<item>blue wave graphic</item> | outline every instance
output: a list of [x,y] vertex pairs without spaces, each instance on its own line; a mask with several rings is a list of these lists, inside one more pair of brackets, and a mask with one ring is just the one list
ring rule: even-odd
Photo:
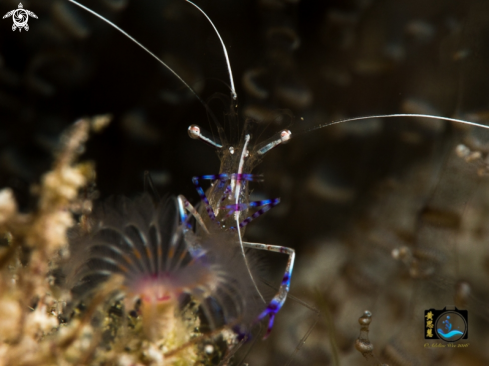
[[453,330],[447,333],[445,333],[440,329],[438,329],[438,334],[445,338],[451,338],[457,335],[463,335],[463,332],[462,332],[458,330]]

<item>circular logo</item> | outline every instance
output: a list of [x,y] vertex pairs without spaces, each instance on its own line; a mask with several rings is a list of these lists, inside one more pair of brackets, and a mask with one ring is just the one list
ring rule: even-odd
[[457,312],[453,311],[446,311],[439,316],[436,321],[435,328],[436,332],[440,339],[444,340],[448,342],[454,342],[459,340],[463,338],[467,331],[467,323],[464,317]]
[[14,31],[19,28],[19,33],[22,29],[29,30],[28,21],[30,16],[34,18],[39,18],[33,12],[28,10],[24,9],[22,4],[19,2],[18,8],[9,12],[3,16],[3,19],[10,17],[13,19],[13,23],[12,30]]
[[12,16],[14,24],[18,27],[21,28],[25,27],[28,21],[28,14],[26,10],[21,8],[15,10]]

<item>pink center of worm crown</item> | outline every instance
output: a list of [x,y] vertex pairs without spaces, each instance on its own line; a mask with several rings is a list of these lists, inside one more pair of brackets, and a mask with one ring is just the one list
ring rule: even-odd
[[132,288],[133,293],[138,294],[144,302],[166,302],[172,300],[177,299],[180,293],[181,293],[181,289],[172,286],[171,280],[167,274],[163,275],[157,275],[153,274],[144,277],[139,280]]

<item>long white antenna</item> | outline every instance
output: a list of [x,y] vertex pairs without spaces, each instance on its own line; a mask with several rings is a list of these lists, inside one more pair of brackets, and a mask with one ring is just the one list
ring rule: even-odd
[[333,125],[351,121],[366,120],[366,119],[381,118],[407,117],[419,117],[454,122],[489,129],[489,125],[485,125],[474,122],[467,121],[459,119],[423,114],[391,114],[387,115],[377,115],[361,117],[350,118],[321,124],[304,131],[302,131],[303,133],[312,131]]
[[[257,285],[251,272],[244,249],[244,247],[241,235],[239,219],[239,212],[241,212],[237,209],[234,213],[236,222],[236,227],[238,234],[239,241],[242,252],[247,269],[253,284],[260,297],[265,304],[266,302],[263,296],[259,290]],[[243,171],[244,160],[247,152],[247,147],[250,140],[250,136],[249,134],[245,136],[245,141],[241,155],[238,171],[238,175],[241,175]],[[241,192],[241,182],[239,179],[236,181],[235,194],[235,202],[237,208],[239,203],[239,199]]]
[[224,43],[217,29],[214,25],[210,18],[207,15],[202,9],[192,2],[188,0],[185,1],[191,4],[199,10],[208,20],[214,29],[218,36],[222,45],[225,57],[227,64],[231,87],[231,93],[233,100],[237,100],[237,93],[236,93],[232,74],[231,67],[227,51]]
[[169,66],[148,49],[135,39],[115,24],[110,21],[89,8],[73,0],[67,0],[76,5],[97,17],[105,22],[120,32],[139,46],[154,58],[180,80],[195,96],[205,107],[207,107],[201,99],[191,87]]

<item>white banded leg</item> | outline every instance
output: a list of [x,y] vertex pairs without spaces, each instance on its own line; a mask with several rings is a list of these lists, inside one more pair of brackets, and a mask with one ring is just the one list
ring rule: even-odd
[[178,195],[178,201],[179,213],[181,218],[181,222],[183,223],[187,220],[187,216],[186,211],[187,211],[195,218],[197,222],[208,235],[209,232],[202,218],[195,208],[193,206],[186,198],[186,197],[182,195]]
[[267,331],[264,337],[264,339],[268,337],[272,329],[275,316],[284,304],[289,291],[292,272],[295,259],[295,251],[291,248],[273,245],[261,244],[259,243],[243,242],[244,247],[287,254],[289,256],[283,278],[277,294],[273,298],[264,311],[258,316],[257,321],[259,321],[269,315],[269,319]]

